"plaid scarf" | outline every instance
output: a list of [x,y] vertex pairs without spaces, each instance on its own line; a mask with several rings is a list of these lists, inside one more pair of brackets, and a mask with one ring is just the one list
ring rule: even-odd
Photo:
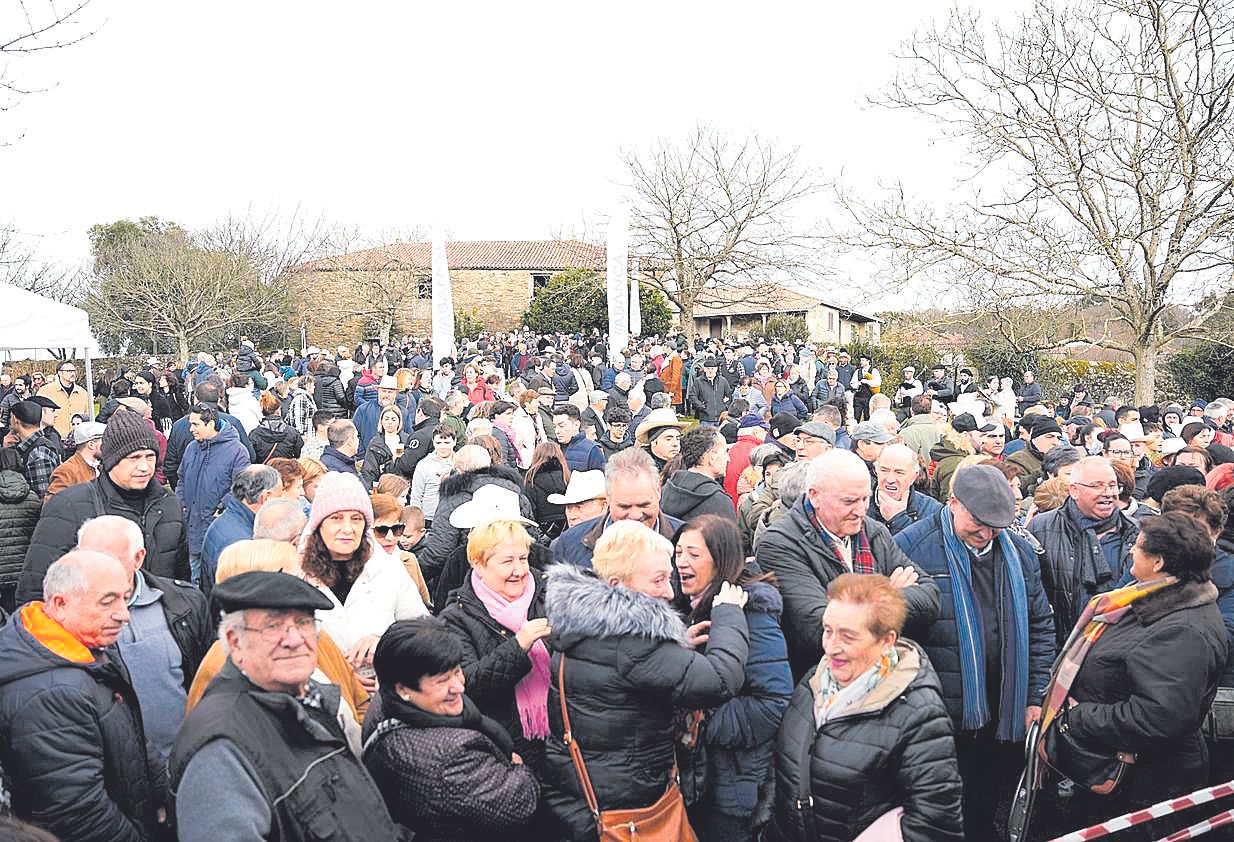
[[[1107,627],[1120,621],[1135,601],[1178,582],[1177,578],[1168,576],[1151,582],[1138,582],[1092,597],[1078,619],[1057,660],[1049,683],[1046,688],[1040,730],[1042,735],[1066,708],[1071,687],[1088,653]],[[1035,786],[1040,787],[1045,764],[1041,765]],[[1045,741],[1040,739],[1037,750],[1044,751]]]
[[813,506],[807,499],[804,504],[808,517],[826,546],[844,566],[854,573],[863,574],[872,574],[876,572],[875,559],[863,524],[858,534],[850,539],[850,545],[855,547],[850,560],[849,552],[839,545],[821,523]]

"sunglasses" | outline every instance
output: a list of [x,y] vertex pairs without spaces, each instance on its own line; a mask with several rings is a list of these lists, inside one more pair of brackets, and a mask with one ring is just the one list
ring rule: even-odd
[[373,528],[374,533],[379,537],[384,538],[391,533],[396,537],[400,537],[404,534],[405,528],[405,524],[401,523],[397,523],[392,525],[375,525]]

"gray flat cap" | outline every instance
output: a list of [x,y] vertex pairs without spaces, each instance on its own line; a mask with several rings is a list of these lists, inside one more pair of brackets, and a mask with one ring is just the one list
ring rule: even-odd
[[1006,477],[997,469],[988,465],[973,465],[956,470],[952,483],[951,493],[969,512],[979,522],[988,527],[1001,529],[1009,526],[1015,521],[1016,509],[1015,500]]
[[797,430],[799,435],[803,434],[824,440],[834,447],[836,442],[835,431],[825,423],[816,421],[812,421],[802,424]]

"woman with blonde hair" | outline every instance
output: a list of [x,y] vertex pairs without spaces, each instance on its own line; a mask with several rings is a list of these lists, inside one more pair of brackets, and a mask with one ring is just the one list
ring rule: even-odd
[[[300,577],[301,573],[296,548],[284,542],[268,540],[243,540],[229,546],[221,554],[216,575],[216,584],[241,573],[254,571],[281,572]],[[357,678],[354,671],[333,639],[323,630],[317,634],[318,671],[328,682],[339,686],[342,697],[350,709],[352,726],[363,719],[369,703],[369,695]],[[191,710],[201,698],[210,682],[224,665],[227,655],[220,641],[215,641],[204,657],[193,680],[187,699],[186,712]],[[358,754],[359,729],[357,725],[354,735],[348,734],[352,749]]]
[[324,465],[318,460],[305,457],[301,457],[298,461],[303,471],[303,496],[309,503],[313,501],[317,484],[326,473]]
[[393,558],[399,561],[414,582],[426,606],[431,606],[430,595],[414,553],[402,550],[399,543],[406,530],[406,525],[403,520],[403,505],[392,495],[381,493],[372,493],[371,498],[374,516],[373,535],[378,546]]

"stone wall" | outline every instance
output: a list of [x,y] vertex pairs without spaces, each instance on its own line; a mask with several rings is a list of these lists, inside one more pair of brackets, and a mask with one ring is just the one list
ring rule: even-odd
[[[367,336],[380,301],[395,306],[393,334],[427,335],[431,329],[431,299],[417,296],[420,277],[427,279],[432,273],[405,271],[391,272],[330,270],[303,273],[291,277],[288,282],[298,304],[300,316],[307,324],[308,343],[326,347],[352,344]],[[491,329],[511,329],[519,325],[531,299],[532,277],[530,272],[519,270],[453,270],[451,276],[455,311],[472,311]]]

